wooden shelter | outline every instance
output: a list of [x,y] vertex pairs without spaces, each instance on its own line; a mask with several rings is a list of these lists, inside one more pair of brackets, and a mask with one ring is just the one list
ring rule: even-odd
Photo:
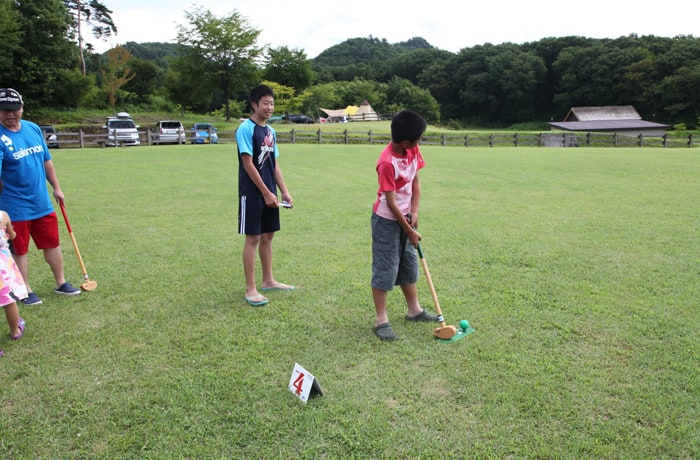
[[626,106],[571,107],[563,122],[549,122],[551,129],[572,132],[594,132],[615,133],[619,135],[630,136],[661,137],[670,126],[668,125],[644,120],[632,105]]

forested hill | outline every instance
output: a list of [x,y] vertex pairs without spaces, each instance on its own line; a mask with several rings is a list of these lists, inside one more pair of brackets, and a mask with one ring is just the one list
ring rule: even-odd
[[[349,39],[325,50],[310,62],[312,73],[310,89],[326,84],[335,85],[335,93],[342,82],[356,82],[342,86],[346,91],[360,94],[335,95],[335,105],[358,102],[370,96],[373,107],[381,113],[389,112],[397,106],[396,95],[421,90],[422,105],[417,106],[435,121],[457,120],[480,125],[502,125],[538,120],[561,120],[572,106],[633,105],[644,118],[671,124],[683,123],[690,127],[697,127],[700,111],[700,39],[691,36],[667,37],[629,35],[613,39],[597,39],[575,36],[552,38],[521,44],[486,44],[465,48],[456,53],[438,49],[420,36],[398,44],[374,37]],[[164,69],[177,54],[178,45],[162,43],[127,43],[127,47],[135,57],[150,61]]]
[[376,38],[354,38],[325,50],[312,63],[316,83],[361,79],[388,83],[397,77],[429,91],[438,102],[442,119],[460,119],[482,124],[514,123],[536,119],[541,120],[562,119],[571,106],[634,105],[645,119],[697,126],[700,113],[700,39],[690,36],[666,37],[632,35],[611,39],[596,39],[577,36],[543,38],[538,41],[521,44],[508,43],[486,44],[465,48],[456,53],[437,49],[420,37],[404,43],[392,44]]
[[181,48],[180,45],[172,43],[152,42],[142,43],[128,42],[123,46],[128,49],[134,57],[148,61],[150,61],[157,65],[158,67],[165,68],[169,67],[171,60],[178,56],[178,52]]
[[358,64],[372,64],[395,57],[403,53],[418,49],[436,49],[423,38],[414,38],[408,41],[395,44],[391,44],[384,39],[370,37],[368,38],[352,38],[326,49],[315,58],[313,60],[315,66],[334,66],[339,67],[351,62]]
[[[342,67],[349,62],[357,64],[364,63],[373,65],[384,60],[398,56],[406,52],[419,49],[436,49],[424,39],[417,37],[404,42],[392,44],[383,39],[368,37],[370,38],[352,38],[325,50],[313,59],[313,65],[319,68],[330,67]],[[128,42],[123,46],[128,49],[134,57],[153,62],[157,65],[167,67],[169,59],[177,57],[180,45],[172,43],[160,42],[148,42],[142,43]]]

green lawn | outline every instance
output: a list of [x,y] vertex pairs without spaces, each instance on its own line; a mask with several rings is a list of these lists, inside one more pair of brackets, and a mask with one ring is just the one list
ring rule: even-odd
[[[31,254],[31,284],[45,304],[21,309],[29,328],[20,343],[0,338],[6,356],[0,360],[0,458],[141,459],[208,458],[400,459],[413,458],[691,459],[700,457],[700,292],[700,163],[695,149],[422,148],[428,165],[422,173],[421,233],[426,257],[448,325],[467,318],[477,332],[451,345],[435,342],[431,324],[407,324],[400,292],[390,294],[390,317],[401,341],[382,343],[371,334],[374,313],[369,285],[371,263],[369,218],[376,191],[374,164],[382,146],[281,145],[281,163],[296,206],[283,212],[282,230],[275,239],[275,269],[278,280],[298,286],[293,293],[271,293],[269,306],[254,309],[243,302],[242,237],[236,234],[237,168],[234,144],[55,151],[54,159],[67,200],[68,215],[91,278],[99,283],[98,290],[67,299],[53,296],[49,269],[35,250]],[[302,404],[287,388],[295,361],[317,376],[325,395]],[[80,268],[63,224],[62,228],[66,273],[74,284],[80,283]],[[434,309],[424,276],[418,286],[424,307]]]

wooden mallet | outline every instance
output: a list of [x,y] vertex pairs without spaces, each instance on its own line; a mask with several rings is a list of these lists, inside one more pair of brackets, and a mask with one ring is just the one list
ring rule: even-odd
[[424,256],[419,242],[417,249],[420,259],[429,287],[434,304],[440,323],[440,327],[435,328],[433,332],[436,338],[447,340],[451,339],[456,333],[456,326],[450,325],[446,325],[433,284],[428,268],[427,263]]
[[64,220],[74,248],[83,274],[84,282],[80,284],[80,288],[86,291],[91,291],[97,289],[97,282],[93,280],[90,280],[88,275],[83,261],[75,238],[70,225],[69,220],[66,213],[64,204],[61,200],[59,203],[64,219]]

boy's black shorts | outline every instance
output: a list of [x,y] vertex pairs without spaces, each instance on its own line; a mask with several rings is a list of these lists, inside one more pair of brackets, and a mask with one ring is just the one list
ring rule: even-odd
[[280,230],[279,208],[270,207],[266,206],[262,196],[248,196],[244,195],[239,197],[239,211],[238,215],[239,223],[239,234],[254,235],[259,235],[265,233],[272,233]]

